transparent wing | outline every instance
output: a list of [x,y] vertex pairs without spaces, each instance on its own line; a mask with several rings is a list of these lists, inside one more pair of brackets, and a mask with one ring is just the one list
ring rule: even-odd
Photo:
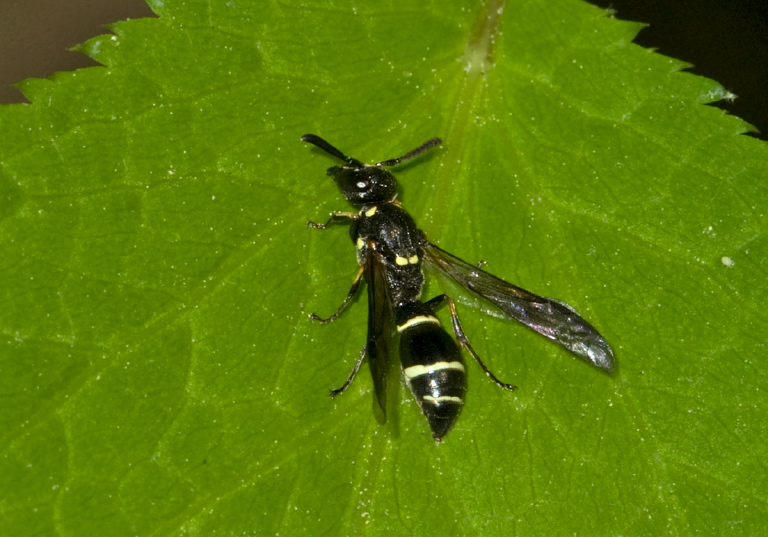
[[386,403],[387,381],[389,369],[389,347],[393,337],[393,315],[388,293],[388,286],[384,266],[373,249],[369,247],[365,265],[364,276],[367,284],[368,292],[368,320],[367,353],[375,390],[376,400],[381,411],[381,421],[386,420]]
[[548,298],[538,296],[513,285],[470,264],[433,244],[429,243],[426,249],[426,261],[445,273],[464,287],[478,294],[498,307],[509,316],[561,345],[585,361],[607,372],[612,372],[614,364],[614,355],[610,346],[597,330],[565,304]]

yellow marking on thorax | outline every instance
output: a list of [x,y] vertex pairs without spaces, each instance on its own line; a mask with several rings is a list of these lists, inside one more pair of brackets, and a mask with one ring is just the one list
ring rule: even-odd
[[377,210],[377,207],[375,206],[371,208],[364,212],[364,216],[369,217],[371,217],[376,214]]
[[420,260],[418,255],[414,254],[407,258],[403,256],[397,255],[395,258],[395,263],[399,266],[405,266],[409,264],[418,264]]

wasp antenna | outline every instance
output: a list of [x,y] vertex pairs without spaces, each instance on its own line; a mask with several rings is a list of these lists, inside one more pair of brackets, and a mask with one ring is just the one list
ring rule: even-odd
[[383,161],[376,164],[376,166],[383,167],[388,167],[393,166],[422,154],[432,148],[442,144],[442,139],[435,137],[425,142],[415,149],[398,158]]
[[342,152],[320,137],[313,134],[307,134],[301,137],[302,141],[312,144],[332,155],[344,161],[352,166],[361,167],[364,165],[356,159],[346,156]]

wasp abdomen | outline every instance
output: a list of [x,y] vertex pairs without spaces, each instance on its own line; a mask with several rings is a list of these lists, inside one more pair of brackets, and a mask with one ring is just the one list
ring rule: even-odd
[[457,419],[464,401],[466,382],[464,363],[457,343],[442,327],[437,318],[431,315],[415,315],[399,325],[400,338],[400,357],[405,377],[410,388],[429,424],[434,438],[439,441],[448,433]]

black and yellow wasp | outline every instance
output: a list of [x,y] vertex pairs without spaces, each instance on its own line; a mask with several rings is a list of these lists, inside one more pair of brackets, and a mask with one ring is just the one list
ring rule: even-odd
[[[484,364],[467,339],[452,299],[444,294],[422,303],[421,296],[424,283],[423,262],[434,266],[467,289],[479,295],[499,308],[507,315],[561,345],[585,361],[607,372],[611,372],[614,364],[613,351],[601,334],[568,306],[555,300],[538,296],[498,278],[432,244],[397,200],[397,180],[386,168],[413,158],[442,143],[439,138],[434,138],[400,157],[369,165],[347,156],[318,136],[309,133],[301,138],[345,162],[344,166],[333,166],[326,171],[335,181],[344,198],[360,212],[335,212],[325,224],[308,222],[309,227],[324,229],[333,223],[351,223],[350,233],[356,247],[359,269],[347,296],[339,308],[328,318],[310,316],[324,324],[335,320],[356,294],[362,278],[368,287],[368,338],[349,377],[341,387],[331,392],[334,397],[348,388],[367,355],[372,373],[377,403],[385,414],[390,347],[396,331],[400,336],[399,354],[404,376],[428,422],[435,440],[441,441],[454,425],[463,404],[466,389],[465,368],[459,346],[465,347],[491,379],[503,388],[513,390],[515,386],[500,381]],[[448,304],[456,341],[441,325],[434,311],[444,303]]]

